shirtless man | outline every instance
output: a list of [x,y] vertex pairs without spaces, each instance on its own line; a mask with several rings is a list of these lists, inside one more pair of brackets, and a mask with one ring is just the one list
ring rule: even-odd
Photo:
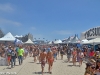
[[42,75],[43,75],[45,65],[46,61],[46,57],[47,55],[45,51],[45,48],[40,54],[40,58],[39,58],[41,63],[42,73]]
[[49,67],[48,70],[50,74],[52,74],[51,70],[53,65],[54,57],[53,56],[53,52],[49,49],[48,48],[47,59]]

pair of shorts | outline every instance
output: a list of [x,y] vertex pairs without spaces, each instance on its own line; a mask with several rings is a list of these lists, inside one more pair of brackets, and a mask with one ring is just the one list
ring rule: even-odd
[[45,67],[45,62],[46,64],[45,60],[42,60],[41,62],[41,66],[44,67]]
[[9,62],[11,60],[11,56],[8,56],[7,59]]
[[71,58],[71,55],[67,55],[67,58]]

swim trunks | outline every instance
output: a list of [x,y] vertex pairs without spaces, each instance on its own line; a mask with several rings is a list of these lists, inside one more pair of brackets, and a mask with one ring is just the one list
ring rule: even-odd
[[45,60],[42,60],[41,62],[41,66],[44,67],[45,67],[45,62],[46,64]]

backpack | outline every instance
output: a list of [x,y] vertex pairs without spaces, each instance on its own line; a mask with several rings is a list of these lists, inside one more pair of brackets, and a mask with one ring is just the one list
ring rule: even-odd
[[11,51],[11,56],[15,56],[15,52],[13,51]]

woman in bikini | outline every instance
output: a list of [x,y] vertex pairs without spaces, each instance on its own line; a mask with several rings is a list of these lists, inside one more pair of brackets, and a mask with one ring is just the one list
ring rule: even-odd
[[51,69],[52,71],[53,62],[54,60],[53,53],[49,48],[47,55],[47,59],[49,67],[48,70],[50,74],[52,74]]
[[84,55],[84,54],[80,49],[78,54],[79,58],[79,68],[82,64],[83,59]]
[[76,47],[72,53],[73,57],[72,59],[73,63],[73,67],[75,65],[76,67],[76,60],[77,54]]
[[36,58],[37,56],[37,52],[36,47],[33,52],[34,62],[38,61],[37,60]]

